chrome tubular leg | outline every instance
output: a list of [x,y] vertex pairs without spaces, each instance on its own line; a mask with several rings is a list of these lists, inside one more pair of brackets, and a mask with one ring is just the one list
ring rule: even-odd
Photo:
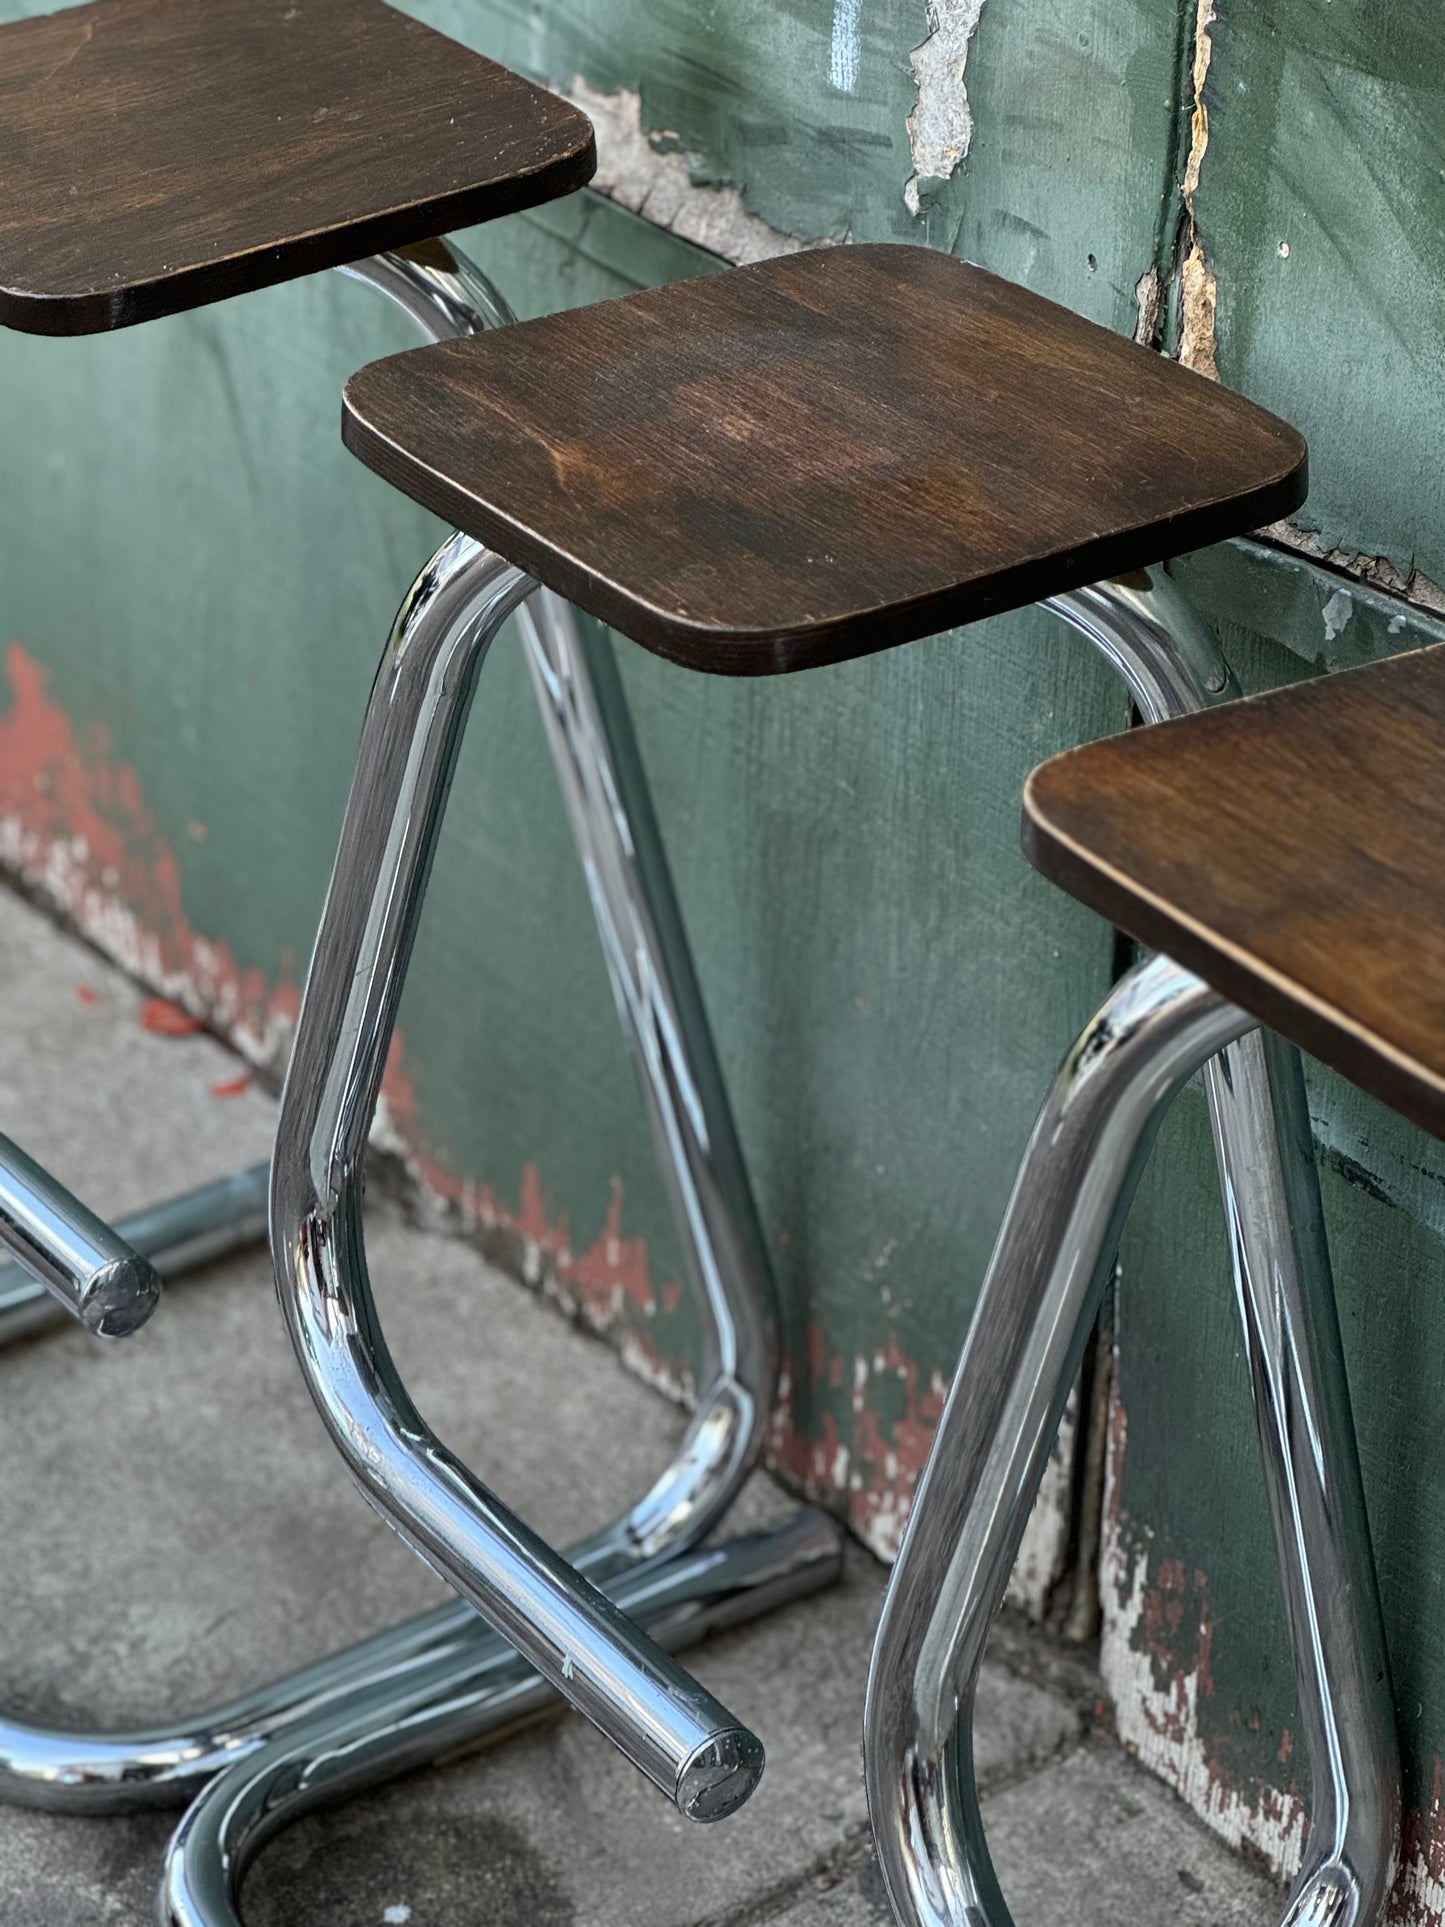
[[[550,606],[535,596],[524,611],[524,637],[534,678],[545,689],[549,740],[583,744],[559,761],[568,808],[577,823],[574,791],[583,784],[593,804],[583,861],[600,876],[630,879],[623,896],[610,881],[604,947],[620,1003],[642,1019],[635,1031],[649,1105],[671,1104],[671,1123],[653,1128],[674,1196],[689,1200],[680,1221],[691,1274],[702,1279],[708,1357],[718,1362],[677,1453],[633,1510],[568,1550],[569,1561],[598,1584],[694,1546],[724,1516],[757,1459],[775,1391],[776,1345],[772,1277],[626,714],[606,651],[582,651],[567,628],[547,634]],[[67,1732],[0,1719],[0,1799],[76,1813],[122,1812],[187,1802],[217,1771],[257,1757],[320,1715],[346,1719],[354,1696],[467,1644],[469,1665],[484,1669],[511,1651],[463,1602],[456,1600],[227,1703],[145,1729]],[[395,300],[437,339],[507,322],[511,311],[481,274],[443,241],[355,265],[349,272]],[[479,1731],[488,1719],[484,1686],[473,1701]],[[131,1243],[156,1253],[140,1230],[127,1223]],[[540,628],[528,633],[525,620],[538,604]]]
[[[349,1703],[303,1723],[246,1762],[214,1779],[190,1808],[169,1845],[158,1910],[160,1927],[241,1927],[240,1892],[246,1869],[274,1833],[314,1810],[486,1736],[507,1732],[558,1703],[556,1696],[529,1666],[502,1644],[459,1639],[454,1650],[360,1690]],[[645,1626],[659,1644],[674,1652],[834,1583],[841,1569],[842,1541],[836,1524],[806,1511],[778,1529],[624,1574],[608,1587],[615,1605]]]
[[748,1797],[762,1771],[761,1744],[683,1670],[493,1496],[435,1437],[411,1403],[387,1353],[369,1288],[361,1216],[361,1180],[369,1131],[448,790],[477,676],[498,627],[533,587],[528,578],[463,535],[445,543],[404,602],[368,708],[352,789],[283,1092],[272,1171],[271,1242],[280,1299],[301,1370],[328,1432],[359,1487],[380,1514],[576,1707],[594,1722],[689,1818],[722,1819]]
[[[262,1241],[266,1235],[269,1163],[261,1163],[125,1218],[114,1228],[116,1236],[135,1252],[142,1253],[162,1278],[170,1282],[244,1246]],[[0,1347],[65,1319],[66,1308],[20,1265],[0,1266]]]
[[11,1140],[0,1136],[0,1247],[9,1251],[58,1308],[100,1338],[120,1338],[140,1329],[156,1308],[162,1291],[161,1279],[151,1264]]
[[1013,1927],[989,1858],[973,1773],[972,1717],[984,1649],[1113,1260],[1118,1236],[1158,1123],[1171,1098],[1195,1068],[1250,1028],[1251,1020],[1168,959],[1152,958],[1123,978],[1066,1059],[1029,1141],[888,1588],[871,1664],[865,1714],[865,1781],[879,1860],[900,1927]]
[[[637,1065],[659,1167],[668,1186],[690,1286],[709,1312],[704,1372],[711,1382],[691,1425],[689,1446],[618,1530],[644,1556],[669,1544],[692,1543],[723,1515],[759,1450],[772,1406],[777,1370],[776,1314],[771,1268],[613,653],[606,636],[580,637],[570,605],[540,589],[518,611],[531,679],[589,891],[619,1016]],[[509,324],[515,317],[499,291],[448,241],[440,240],[357,263],[343,271],[398,304],[430,339],[441,341]]]
[[[1384,1640],[1299,1053],[1276,1037],[1256,1031],[1206,1066],[1205,1081],[1268,1493],[1288,1614],[1313,1797],[1311,1824],[1287,1919],[1298,1927],[1336,1927],[1373,1920],[1391,1885],[1398,1848],[1400,1772]],[[1161,569],[1120,582],[1104,582],[1046,605],[1088,636],[1117,668],[1147,722],[1183,715],[1240,694],[1210,635]]]

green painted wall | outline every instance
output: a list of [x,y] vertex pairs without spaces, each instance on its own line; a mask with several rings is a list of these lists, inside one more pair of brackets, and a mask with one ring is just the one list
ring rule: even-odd
[[[897,238],[957,249],[1111,326],[1217,362],[1223,379],[1292,416],[1312,438],[1315,490],[1293,533],[1357,575],[1240,545],[1179,568],[1251,688],[1445,635],[1426,610],[1445,571],[1433,456],[1445,437],[1445,52],[1432,0],[1083,0],[1068,10],[1029,0],[797,0],[425,0],[433,23],[615,115],[617,191],[652,222],[590,194],[468,238],[525,314],[722,266],[655,222],[719,234],[734,253],[795,239]],[[760,686],[700,682],[623,645],[623,665],[785,1295],[789,1365],[776,1457],[890,1548],[1032,1115],[1056,1059],[1111,978],[1113,934],[1033,878],[1017,855],[1017,796],[1027,768],[1056,747],[1123,724],[1123,701],[1079,642],[1028,613],[832,672]],[[129,963],[274,1060],[283,1043],[322,896],[366,690],[391,611],[440,531],[342,453],[335,424],[344,375],[409,338],[367,292],[330,278],[99,342],[0,341],[0,745],[0,857]],[[485,675],[406,1003],[388,1102],[398,1144],[458,1219],[673,1384],[685,1384],[696,1338],[561,812],[515,650],[500,649]],[[1187,1094],[1156,1155],[1122,1257],[1111,1504],[1104,1548],[1105,1655],[1126,1733],[1221,1826],[1288,1860],[1298,1768],[1284,1737],[1293,1717],[1200,1102]],[[1434,1833],[1445,1731],[1434,1360],[1445,1344],[1445,1193],[1438,1150],[1324,1075],[1311,1084],[1411,1780],[1412,1841],[1396,1917],[1417,1927],[1445,1922],[1445,1830]]]

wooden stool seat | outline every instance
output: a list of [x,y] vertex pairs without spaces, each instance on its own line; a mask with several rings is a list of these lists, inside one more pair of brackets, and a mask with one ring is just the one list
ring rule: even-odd
[[375,0],[94,0],[93,4],[0,27],[0,324],[39,334],[79,334],[121,327],[412,243],[573,191],[589,180],[596,160],[590,123],[567,103]]
[[1035,867],[1127,931],[1185,965],[1252,1014],[1437,1136],[1445,1137],[1445,644],[1070,751],[1033,772],[1025,796],[1024,846]]
[[1299,505],[1306,488],[1306,447],[1296,431],[1241,398],[1018,287],[944,254],[905,246],[871,245],[809,251],[389,359],[362,370],[347,386],[343,432],[350,448],[394,485],[612,625],[663,655],[707,671],[756,675],[845,659],[1047,596],[1260,526]]

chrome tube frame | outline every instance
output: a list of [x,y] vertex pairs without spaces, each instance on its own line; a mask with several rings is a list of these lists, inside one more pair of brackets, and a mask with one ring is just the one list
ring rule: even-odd
[[[694,1547],[726,1514],[759,1456],[778,1370],[773,1279],[636,746],[605,638],[576,642],[566,607],[537,596],[521,612],[523,639],[599,922],[618,1007],[628,1013],[660,1160],[674,1196],[689,1277],[701,1282],[709,1359],[717,1362],[674,1457],[633,1509],[568,1551],[570,1563],[598,1584]],[[365,1693],[464,1645],[465,1665],[485,1669],[511,1650],[458,1599],[221,1705],[145,1729],[69,1732],[0,1719],[0,1800],[81,1814],[123,1812],[190,1801],[216,1772],[252,1759],[305,1725],[339,1747],[365,1741]],[[396,301],[435,339],[506,323],[512,313],[484,276],[443,241],[346,269]],[[474,1709],[479,1731],[487,1724],[486,1690],[479,1686]]]
[[[504,1735],[558,1706],[557,1695],[516,1655],[497,1642],[483,1649],[474,1639],[458,1638],[452,1650],[378,1680],[348,1704],[344,1721],[328,1715],[303,1723],[242,1764],[212,1780],[187,1812],[168,1848],[158,1907],[159,1927],[241,1927],[240,1894],[246,1871],[270,1837],[306,1814],[461,1746]],[[835,1583],[841,1573],[842,1539],[838,1526],[815,1512],[803,1512],[775,1530],[633,1570],[613,1580],[608,1590],[616,1606],[645,1626],[658,1643],[675,1652]]]
[[163,1283],[151,1263],[10,1139],[0,1136],[0,1243],[61,1310],[101,1340],[129,1336],[144,1325],[158,1305]]
[[283,1089],[272,1168],[271,1243],[278,1293],[300,1368],[333,1443],[363,1494],[402,1537],[692,1820],[725,1818],[749,1796],[762,1773],[763,1749],[754,1736],[450,1454],[415,1409],[388,1354],[369,1285],[362,1222],[362,1179],[369,1133],[448,793],[478,675],[499,628],[534,587],[528,576],[460,533],[444,543],[403,603],[367,710],[353,783]]
[[[871,1669],[864,1752],[870,1810],[895,1915],[907,1927],[1012,1927],[988,1857],[972,1769],[970,1723],[976,1673],[1153,1130],[1174,1089],[1202,1062],[1289,1628],[1313,1795],[1305,1852],[1284,1916],[1285,1927],[1366,1927],[1385,1903],[1399,1850],[1400,1775],[1383,1634],[1299,1054],[1259,1031],[1177,967],[1157,958],[1126,977],[1066,1063],[1030,1144],[894,1573]],[[1120,674],[1146,723],[1188,714],[1240,694],[1216,644],[1160,568],[1057,597],[1043,605],[1083,633]]]
[[[1370,1920],[1388,1892],[1398,1851],[1400,1768],[1383,1628],[1300,1055],[1276,1035],[1254,1029],[1209,1061],[1203,1072],[1267,1492],[1287,1613],[1312,1795],[1311,1823],[1286,1918],[1289,1927],[1340,1927]],[[1146,723],[1187,715],[1241,694],[1213,639],[1161,568],[1059,597],[1045,605],[1087,636],[1116,668]]]
[[879,1861],[896,1918],[905,1927],[1013,1927],[988,1854],[973,1769],[972,1718],[984,1652],[1114,1258],[1119,1234],[1161,1116],[1179,1087],[1210,1055],[1236,1040],[1253,1021],[1171,961],[1156,956],[1125,976],[1064,1061],[1026,1150],[888,1588],[871,1664],[865,1711],[865,1781]]

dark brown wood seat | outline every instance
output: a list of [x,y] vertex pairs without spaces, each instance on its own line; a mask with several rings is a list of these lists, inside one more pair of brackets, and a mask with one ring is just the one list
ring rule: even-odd
[[572,106],[375,0],[93,0],[93,4],[0,27],[0,323],[36,334],[76,334],[118,328],[415,242],[570,192],[589,180],[595,165],[592,129]]
[[1014,285],[943,254],[905,246],[871,245],[810,251],[387,360],[362,370],[347,386],[343,432],[352,451],[396,486],[657,653],[710,672],[753,674],[795,669],[873,651],[1246,531],[1297,507],[1306,490],[1306,449],[1297,432],[1243,399]]
[[1034,772],[1025,791],[1024,846],[1036,868],[1126,930],[1196,972],[1251,1013],[1439,1137],[1445,1137],[1445,644],[1108,740],[1060,755]]

